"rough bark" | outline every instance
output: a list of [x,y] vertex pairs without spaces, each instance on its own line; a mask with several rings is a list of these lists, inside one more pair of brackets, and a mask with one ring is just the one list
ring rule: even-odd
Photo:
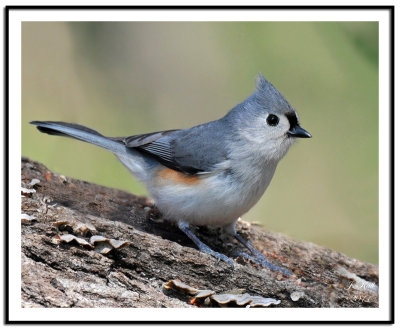
[[[22,246],[21,255],[22,277],[22,307],[199,307],[189,302],[191,297],[185,294],[166,290],[163,285],[170,280],[177,279],[193,287],[221,292],[240,289],[252,295],[278,299],[282,302],[275,307],[378,307],[378,267],[346,256],[338,252],[311,243],[295,241],[281,234],[267,231],[256,225],[239,220],[237,227],[238,232],[249,240],[275,264],[291,270],[297,277],[289,277],[238,258],[235,268],[210,256],[199,252],[188,238],[172,224],[162,221],[162,217],[146,198],[136,196],[126,192],[70,178],[51,172],[42,164],[22,158]],[[70,234],[88,241],[93,234],[122,241],[129,241],[130,245],[113,250],[107,254],[100,253],[98,248],[82,245],[74,241],[67,243],[60,238],[65,234]],[[197,235],[214,249],[231,256],[242,247],[232,240],[222,240],[216,230],[198,228]]]

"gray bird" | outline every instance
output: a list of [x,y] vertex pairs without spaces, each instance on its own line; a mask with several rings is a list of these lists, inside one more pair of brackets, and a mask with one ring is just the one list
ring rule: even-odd
[[135,177],[146,185],[150,195],[165,219],[172,221],[194,242],[201,251],[232,264],[232,260],[223,254],[216,252],[200,241],[190,229],[190,225],[220,227],[227,233],[232,235],[251,251],[256,262],[271,269],[290,275],[289,271],[272,264],[248,241],[244,239],[236,232],[235,225],[239,217],[250,210],[261,197],[269,185],[278,163],[284,156],[297,138],[308,138],[312,136],[300,126],[297,113],[279,91],[259,73],[255,92],[220,119],[187,129],[170,130],[118,138],[105,137],[96,131],[78,124],[48,121],[31,121],[42,132],[52,135],[67,136],[102,147],[114,153],[117,157]]

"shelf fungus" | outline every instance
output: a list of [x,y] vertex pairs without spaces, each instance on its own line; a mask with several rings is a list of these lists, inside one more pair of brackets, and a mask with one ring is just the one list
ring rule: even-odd
[[86,246],[92,248],[94,247],[88,242],[82,238],[77,237],[71,234],[65,234],[60,236],[59,237],[60,241],[64,242],[69,243],[73,241],[74,241],[79,244],[83,246]]
[[21,215],[21,222],[24,224],[31,224],[32,222],[38,220],[34,216],[23,213]]
[[213,306],[226,307],[244,307],[248,308],[253,307],[267,307],[280,304],[280,301],[272,298],[267,298],[260,296],[252,296],[247,293],[243,293],[243,290],[234,291],[223,293],[217,293],[212,290],[204,290],[195,288],[184,283],[178,280],[171,280],[163,285],[166,290],[174,290],[184,294],[188,294],[194,297],[190,300],[191,304],[194,304],[198,306],[215,307]]
[[40,180],[35,178],[33,179],[32,179],[28,185],[31,187],[33,187],[37,185],[39,185],[40,181]]
[[90,243],[94,246],[95,250],[96,251],[102,254],[108,254],[111,250],[115,249],[119,249],[130,244],[129,243],[128,241],[121,241],[104,237],[103,236],[95,235],[90,238]]
[[74,241],[79,244],[86,247],[93,249],[97,252],[103,254],[108,254],[111,250],[115,249],[119,249],[129,245],[129,241],[121,241],[100,236],[97,235],[90,238],[89,242],[82,238],[77,237],[71,234],[65,234],[57,237],[61,242],[69,243]]
[[96,231],[96,229],[92,224],[88,223],[84,223],[74,220],[69,219],[67,220],[61,220],[54,222],[53,221],[53,226],[55,226],[60,230],[65,230],[69,232],[71,232],[84,236],[88,233],[92,233]]
[[37,192],[36,191],[36,190],[31,187],[35,187],[33,186],[38,185],[40,182],[40,180],[36,179],[32,179],[30,183],[28,185],[29,188],[21,186],[21,193],[22,197],[31,197],[32,194]]
[[35,189],[31,189],[23,187],[21,187],[21,193],[23,197],[28,197],[32,195],[32,194],[37,192],[36,191]]

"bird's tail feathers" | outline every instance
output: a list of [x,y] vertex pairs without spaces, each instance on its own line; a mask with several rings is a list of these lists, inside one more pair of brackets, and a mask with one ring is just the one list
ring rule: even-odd
[[124,144],[116,140],[111,139],[102,135],[94,130],[81,125],[70,123],[51,121],[32,121],[31,124],[36,125],[38,130],[44,133],[52,135],[62,136],[74,138],[79,140],[93,144],[108,150],[118,155],[126,155],[126,148]]

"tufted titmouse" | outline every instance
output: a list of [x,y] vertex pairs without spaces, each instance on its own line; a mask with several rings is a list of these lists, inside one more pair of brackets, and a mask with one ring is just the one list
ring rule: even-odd
[[300,127],[298,117],[294,109],[274,86],[259,73],[255,92],[243,102],[232,109],[223,118],[187,129],[171,130],[117,138],[106,137],[91,129],[80,125],[61,122],[43,121],[31,121],[42,132],[52,135],[68,136],[96,145],[113,152],[134,176],[145,184],[156,205],[166,219],[177,223],[178,227],[197,245],[200,250],[232,264],[232,260],[225,255],[215,252],[196,237],[189,225],[222,227],[224,231],[234,236],[254,254],[255,261],[274,270],[279,270],[287,274],[292,273],[268,262],[264,255],[236,232],[235,225],[238,218],[252,208],[267,188],[272,178],[278,163],[298,137],[303,138],[312,137],[307,131]]

